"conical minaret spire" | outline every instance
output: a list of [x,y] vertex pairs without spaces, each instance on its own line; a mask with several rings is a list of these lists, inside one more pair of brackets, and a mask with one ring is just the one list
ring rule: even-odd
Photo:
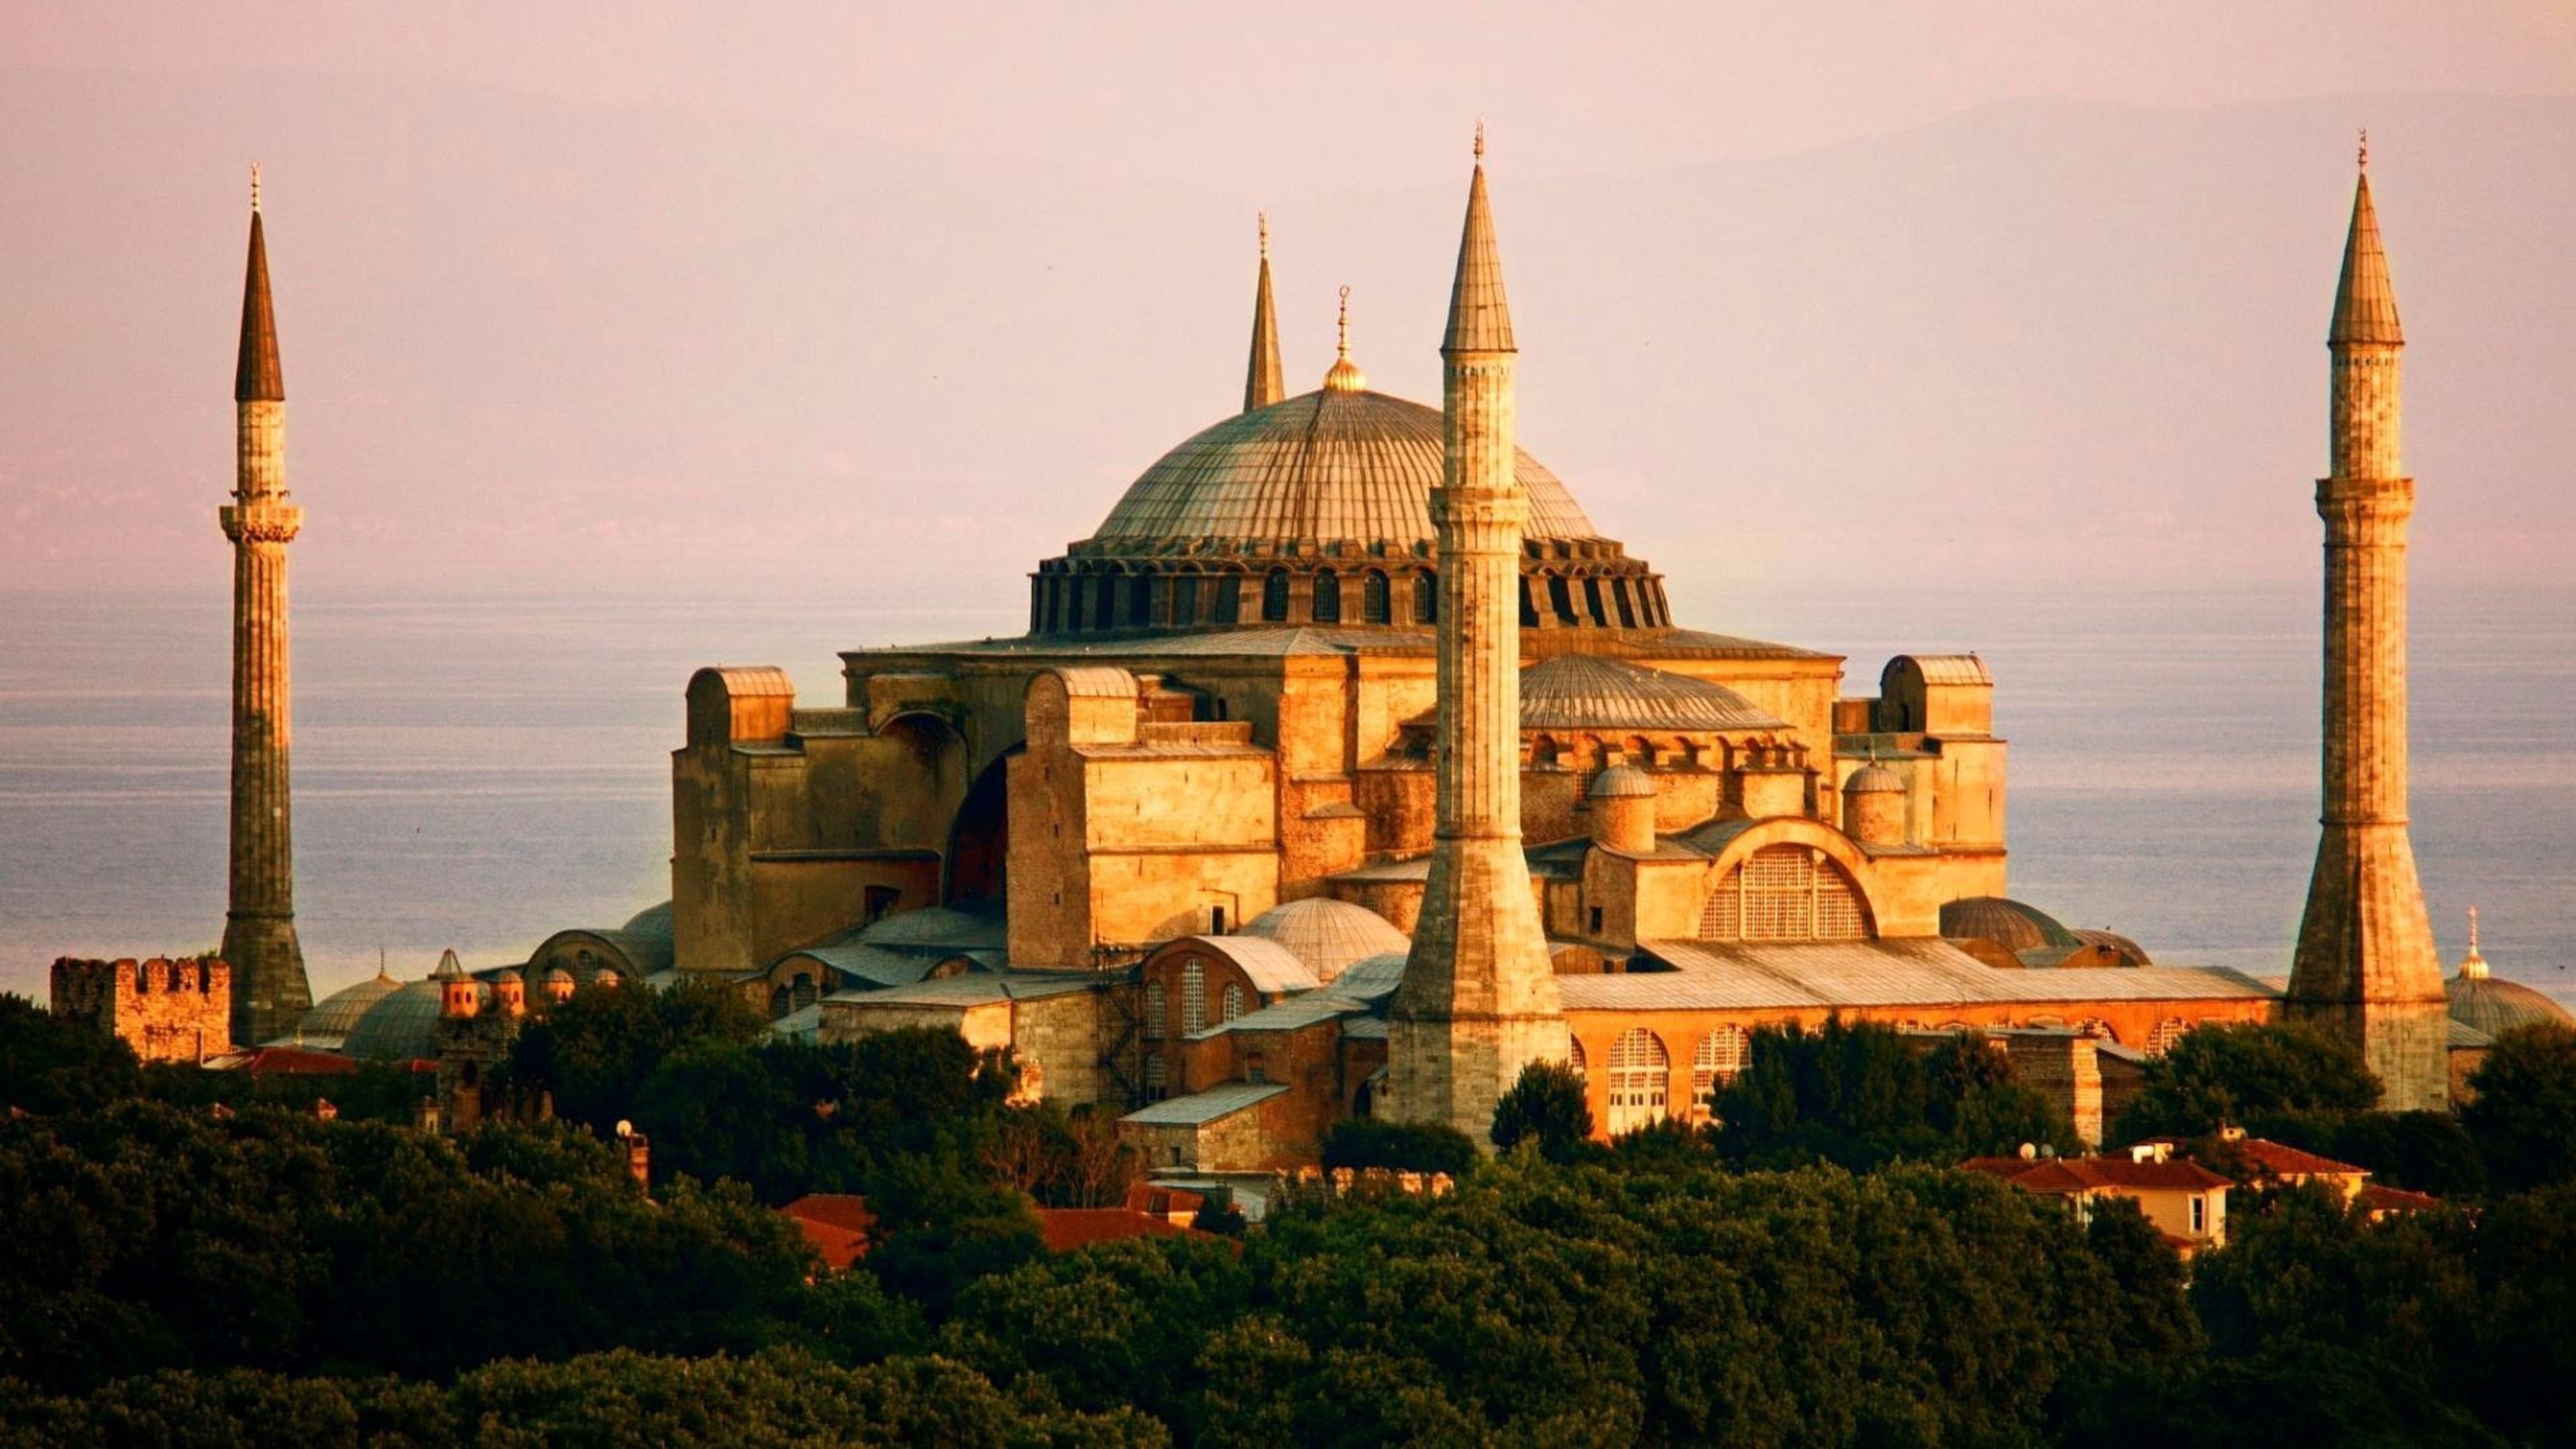
[[1269,235],[1265,211],[1258,216],[1259,258],[1255,307],[1243,410],[1249,412],[1279,402],[1285,397],[1269,250]]
[[275,1040],[294,1031],[312,1001],[294,921],[290,789],[291,699],[286,548],[300,530],[301,510],[290,502],[284,479],[283,391],[257,172],[254,166],[248,252],[236,372],[237,474],[232,504],[219,509],[219,522],[235,549],[234,640],[229,906],[221,953],[233,970],[233,1037],[245,1046]]
[[1487,1143],[1497,1100],[1531,1062],[1565,1060],[1569,1040],[1521,841],[1518,587],[1522,535],[1530,505],[1515,473],[1515,349],[1484,176],[1481,126],[1444,343],[1444,473],[1429,502],[1437,537],[1436,831],[1421,912],[1390,1022],[1389,1111],[1396,1119],[1445,1123]]
[[2446,996],[2408,826],[2407,532],[2416,490],[2402,468],[2402,334],[2365,168],[2358,180],[2328,341],[2331,359],[2330,474],[2316,485],[2315,501],[2325,532],[2320,842],[2285,1003],[2288,1014],[2318,1022],[2357,1046],[2383,1087],[2382,1106],[2392,1110],[2439,1109],[2447,1103]]

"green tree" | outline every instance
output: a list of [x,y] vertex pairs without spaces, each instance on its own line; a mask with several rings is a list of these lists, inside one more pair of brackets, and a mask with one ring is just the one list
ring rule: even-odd
[[2498,1190],[2511,1191],[2576,1180],[2576,1027],[2550,1022],[2517,1028],[2500,1036],[2468,1083],[2475,1096],[2460,1109],[2460,1122],[2477,1147],[2490,1181]]
[[2381,1092],[2355,1047],[2308,1022],[2208,1025],[2183,1034],[2165,1054],[2147,1061],[2141,1093],[2116,1126],[2113,1139],[2126,1142],[2159,1135],[2194,1137],[2215,1133],[2219,1128],[2287,1114],[2348,1114],[2373,1110]]
[[132,1049],[121,1039],[86,1024],[57,1017],[28,998],[11,993],[0,993],[0,1111],[13,1107],[27,1112],[50,1113],[93,1107],[136,1095],[141,1089],[141,1070]]
[[1564,1063],[1538,1061],[1528,1064],[1498,1101],[1490,1131],[1491,1142],[1506,1153],[1525,1141],[1535,1142],[1538,1152],[1552,1162],[1569,1162],[1581,1153],[1591,1137],[1594,1123],[1588,1102],[1588,1088],[1582,1073]]
[[1449,1174],[1455,1177],[1471,1172],[1481,1157],[1475,1144],[1466,1134],[1445,1124],[1396,1122],[1382,1119],[1358,1118],[1336,1122],[1328,1129],[1321,1145],[1321,1160],[1325,1169],[1379,1169]]
[[530,1022],[513,1043],[509,1058],[495,1074],[496,1087],[528,1093],[551,1092],[555,1114],[603,1132],[634,1114],[636,1094],[651,1073],[682,1047],[709,1042],[751,1043],[763,1035],[766,1023],[730,982],[689,977],[667,990],[623,989],[582,991]]

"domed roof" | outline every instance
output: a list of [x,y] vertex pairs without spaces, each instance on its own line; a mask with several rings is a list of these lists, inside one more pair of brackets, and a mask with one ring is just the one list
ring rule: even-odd
[[368,1009],[400,988],[401,983],[380,968],[377,976],[334,992],[313,1005],[301,1017],[295,1035],[306,1040],[340,1041],[345,1039]]
[[1238,934],[1270,940],[1297,957],[1323,982],[1331,983],[1352,964],[1370,956],[1409,949],[1408,938],[1384,918],[1357,904],[1324,897],[1311,897],[1282,904],[1246,923]]
[[1883,765],[1873,762],[1854,772],[1844,783],[1842,789],[1846,796],[1869,793],[1903,793],[1906,787],[1902,778]]
[[1521,724],[1524,729],[1651,729],[1697,731],[1776,730],[1789,728],[1786,723],[1729,688],[1708,681],[1592,654],[1566,653],[1527,668],[1521,676]]
[[2016,954],[2041,947],[2070,948],[2082,946],[2081,940],[2052,916],[2028,904],[2007,898],[1986,896],[1960,899],[1940,907],[1940,934],[1945,937],[1989,940]]
[[2567,1008],[2534,988],[2512,981],[2466,971],[2446,981],[2450,1017],[2492,1037],[2520,1026],[2548,1023],[2576,1024]]
[[[1440,410],[1372,391],[1331,387],[1227,417],[1178,445],[1145,471],[1122,496],[1083,551],[1161,553],[1176,545],[1210,540],[1234,547],[1247,540],[1431,544],[1435,537],[1428,497],[1443,475],[1443,419]],[[1529,497],[1530,515],[1523,537],[1531,539],[1592,539],[1599,535],[1557,477],[1523,451],[1516,453],[1516,476]]]
[[1652,798],[1656,793],[1652,778],[1643,771],[1631,766],[1621,765],[1604,769],[1594,777],[1586,792],[1589,798],[1600,799],[1633,798]]
[[[404,984],[381,998],[358,1018],[343,1041],[342,1051],[349,1056],[370,1060],[399,1061],[431,1057],[437,1054],[436,1028],[443,1011],[446,981],[435,977]],[[478,997],[488,1001],[491,989],[476,982]]]

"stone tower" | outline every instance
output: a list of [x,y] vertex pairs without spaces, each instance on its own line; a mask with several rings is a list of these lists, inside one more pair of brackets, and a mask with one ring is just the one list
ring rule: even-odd
[[257,174],[254,167],[248,255],[236,377],[237,477],[233,503],[218,512],[222,529],[235,548],[229,906],[221,951],[233,970],[233,1036],[246,1046],[265,1042],[291,1031],[312,1002],[293,916],[289,758],[291,726],[286,548],[300,529],[301,513],[285,488],[282,375],[272,306]]
[[2360,1047],[2391,1111],[2445,1106],[2447,1013],[2444,987],[2409,835],[2406,646],[2406,536],[2415,487],[2400,465],[2402,335],[2367,178],[2365,149],[2329,337],[2331,360],[2331,471],[2315,490],[2325,535],[2321,838],[2285,1003],[2290,1016],[2317,1022]]
[[1286,396],[1279,351],[1266,218],[1266,212],[1259,217],[1259,261],[1255,305],[1243,411],[1249,412],[1278,402]]
[[1530,506],[1515,474],[1514,343],[1489,208],[1480,133],[1444,343],[1444,471],[1429,501],[1437,546],[1436,834],[1419,922],[1391,1012],[1388,1115],[1399,1120],[1446,1123],[1486,1145],[1497,1100],[1531,1061],[1566,1059],[1569,1039],[1521,844],[1518,593],[1522,532]]

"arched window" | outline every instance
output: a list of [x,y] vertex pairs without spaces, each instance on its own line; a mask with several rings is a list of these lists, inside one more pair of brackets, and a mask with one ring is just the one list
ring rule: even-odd
[[1621,578],[1614,583],[1614,595],[1621,628],[1636,628],[1636,613],[1633,603],[1631,581]]
[[1262,598],[1262,619],[1266,622],[1283,622],[1289,617],[1289,579],[1286,570],[1274,569],[1265,577]]
[[784,985],[773,988],[770,994],[769,1009],[769,1018],[774,1021],[783,1018],[792,1009],[790,991]]
[[1144,996],[1142,1033],[1145,1040],[1161,1040],[1166,1036],[1168,1025],[1168,1002],[1166,989],[1161,981],[1150,981],[1145,985]]
[[791,987],[791,1000],[793,1009],[800,1009],[815,1004],[817,997],[817,988],[815,980],[810,976],[800,974],[794,980]]
[[1228,982],[1224,988],[1221,1000],[1221,1021],[1230,1022],[1244,1015],[1245,995],[1240,983]]
[[1181,625],[1194,625],[1198,623],[1200,580],[1197,575],[1184,573],[1174,577],[1173,623]]
[[1568,625],[1576,624],[1578,620],[1571,594],[1569,581],[1561,576],[1551,576],[1547,581],[1550,612],[1558,622]]
[[1569,1035],[1569,1064],[1578,1073],[1584,1072],[1587,1068],[1586,1054],[1579,1040]]
[[1147,1057],[1144,1067],[1145,1094],[1148,1101],[1159,1101],[1164,1099],[1168,1092],[1168,1068],[1164,1058],[1158,1054]]
[[1317,623],[1335,623],[1341,620],[1341,586],[1338,574],[1332,569],[1320,569],[1315,573],[1312,618]]
[[1118,580],[1116,576],[1104,573],[1096,576],[1095,581],[1092,626],[1094,630],[1107,630],[1117,627],[1115,614]]
[[1437,592],[1436,575],[1427,571],[1414,576],[1412,615],[1415,623],[1429,625],[1437,622]]
[[1228,573],[1216,579],[1214,623],[1229,625],[1240,623],[1241,597],[1243,578],[1238,574]]
[[1643,1028],[1631,1028],[1615,1041],[1610,1061],[1607,1130],[1614,1136],[1648,1125],[1667,1115],[1669,1057],[1657,1036]]
[[1126,621],[1131,627],[1149,626],[1155,622],[1152,617],[1153,578],[1147,574],[1137,574],[1128,580],[1128,602]]
[[1609,623],[1608,613],[1604,605],[1601,580],[1595,576],[1584,581],[1584,593],[1587,613],[1592,623],[1598,626],[1607,627]]
[[1193,1034],[1204,1029],[1206,1012],[1205,973],[1203,963],[1194,958],[1185,962],[1182,977],[1182,1030],[1184,1034]]
[[1363,621],[1372,624],[1384,624],[1391,621],[1391,597],[1388,576],[1381,571],[1371,569],[1363,578]]
[[2161,1056],[2171,1049],[2190,1028],[2193,1024],[2179,1017],[2169,1017],[2158,1022],[2151,1031],[2146,1051],[2151,1055]]
[[2080,1035],[2100,1041],[2109,1041],[2115,1045],[2119,1044],[2116,1033],[2107,1020],[2097,1017],[2087,1017],[2078,1022],[2075,1029]]
[[1714,1093],[1729,1083],[1747,1064],[1749,1052],[1749,1034],[1740,1025],[1721,1025],[1702,1037],[1693,1057],[1691,1118],[1704,1121],[1709,1115],[1709,1102]]
[[1838,864],[1808,846],[1784,844],[1762,847],[1722,878],[1703,911],[1701,939],[1762,941],[1857,940],[1870,936],[1866,907],[1855,885]]

